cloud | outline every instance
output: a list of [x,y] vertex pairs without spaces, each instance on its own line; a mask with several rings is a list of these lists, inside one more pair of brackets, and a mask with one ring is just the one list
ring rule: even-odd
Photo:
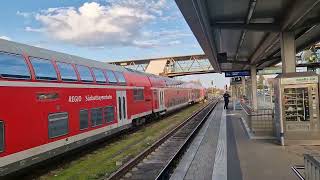
[[25,18],[28,18],[32,16],[32,13],[25,12],[17,11],[17,13],[16,14]]
[[193,35],[192,34],[191,32],[187,32],[180,30],[170,29],[172,30],[147,31],[144,31],[142,34],[142,38],[138,41],[134,42],[134,43],[136,46],[144,48],[149,47],[157,47],[172,46],[177,45],[182,43],[182,41],[185,37],[189,37]]
[[137,40],[133,41],[133,44],[138,47],[141,48],[153,48],[161,46],[161,42],[158,40],[154,40],[150,39],[152,40]]
[[25,31],[30,32],[45,32],[45,29],[37,28],[33,28],[29,26],[27,26],[26,28],[25,26]]
[[175,41],[171,41],[167,44],[172,45],[176,45],[181,44],[181,41],[177,40],[173,40]]
[[27,26],[24,31],[43,33],[47,34],[48,36],[57,40],[80,46],[93,47],[118,46],[136,46],[140,47],[155,46],[158,42],[158,40],[147,39],[150,37],[144,36],[143,30],[146,25],[157,18],[161,16],[166,5],[166,0],[111,0],[106,4],[104,5],[98,2],[87,2],[78,8],[72,7],[67,7],[51,8],[39,11],[34,17],[41,25],[37,28]]
[[12,39],[10,37],[6,36],[0,36],[0,39],[2,39],[10,41]]

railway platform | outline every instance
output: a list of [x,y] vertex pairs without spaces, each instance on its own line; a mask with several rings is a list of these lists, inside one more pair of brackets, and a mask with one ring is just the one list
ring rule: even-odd
[[303,153],[315,152],[320,150],[318,146],[280,146],[275,143],[274,140],[250,139],[242,123],[240,110],[223,110],[223,103],[219,103],[211,114],[208,119],[192,142],[171,176],[170,180],[190,180],[194,179],[201,180],[206,180],[210,179],[217,180],[257,180],[255,179],[264,180],[274,179],[291,180],[298,179],[290,168],[294,165],[303,165]]

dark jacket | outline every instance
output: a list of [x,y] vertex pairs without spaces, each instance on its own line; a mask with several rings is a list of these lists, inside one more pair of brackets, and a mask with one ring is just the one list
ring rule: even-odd
[[229,97],[232,97],[227,93],[226,93],[222,96],[224,97],[224,101],[229,102]]

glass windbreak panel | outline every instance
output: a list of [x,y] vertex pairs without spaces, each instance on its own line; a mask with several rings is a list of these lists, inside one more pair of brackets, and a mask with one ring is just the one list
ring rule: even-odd
[[113,72],[109,70],[107,70],[106,73],[108,80],[108,82],[113,83],[117,83],[117,80]]
[[102,108],[94,108],[96,109],[91,109],[91,122],[93,127],[98,126],[103,124],[103,113]]
[[43,59],[37,58],[30,58],[34,71],[35,71],[36,79],[41,80],[57,80],[57,74],[51,61]]
[[1,120],[0,122],[0,152],[3,152],[4,150],[4,124]]
[[57,64],[61,77],[62,80],[65,81],[77,81],[77,76],[72,65],[70,64],[65,63],[57,62]]
[[61,136],[68,134],[68,119],[69,121],[68,113],[64,112],[65,113],[58,113],[50,114],[48,117],[49,124],[48,125],[48,130],[49,138],[53,138]]
[[94,68],[93,71],[95,75],[96,81],[98,83],[106,83],[106,79],[103,72],[101,71],[103,70],[97,69]]
[[117,78],[120,83],[126,83],[126,81],[124,75],[120,72],[115,72],[115,74]]
[[91,73],[88,67],[79,65],[77,65],[77,67],[80,77],[81,81],[86,82],[93,82],[93,78]]
[[24,79],[30,79],[30,72],[28,67],[24,59],[21,55],[16,55],[4,53],[0,53],[0,73],[1,77],[5,78]]
[[310,121],[310,117],[309,100],[308,88],[285,88],[284,91],[284,112],[286,121]]

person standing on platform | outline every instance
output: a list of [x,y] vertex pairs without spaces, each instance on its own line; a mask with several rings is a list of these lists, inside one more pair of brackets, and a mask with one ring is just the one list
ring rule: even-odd
[[228,109],[229,99],[231,97],[228,92],[229,91],[226,91],[223,96],[224,97],[224,101],[225,105],[224,103],[224,109]]

